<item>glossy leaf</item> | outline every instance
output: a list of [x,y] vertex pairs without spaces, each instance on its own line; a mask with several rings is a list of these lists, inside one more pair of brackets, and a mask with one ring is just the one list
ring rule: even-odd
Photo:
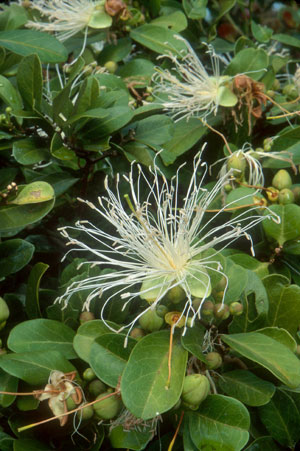
[[148,442],[152,439],[153,433],[149,430],[142,431],[131,429],[133,430],[124,430],[121,425],[112,429],[109,436],[110,442],[114,450],[120,448],[125,449],[136,450],[138,451],[144,449]]
[[209,448],[229,451],[241,451],[248,440],[249,436],[248,430],[250,425],[250,421],[249,414],[245,406],[236,399],[220,395],[209,395],[201,405],[196,412],[188,413],[189,431],[194,444],[200,449]]
[[[296,239],[300,238],[300,206],[293,204],[286,205],[274,205],[268,208],[280,217],[280,223],[278,224],[273,221],[269,220],[263,221],[263,225],[265,232],[267,236],[276,240],[279,245],[283,245],[287,241]],[[270,214],[266,210],[265,214]]]
[[98,378],[111,387],[116,387],[120,380],[122,374],[131,352],[137,342],[129,337],[128,343],[127,343],[125,348],[125,342],[126,336],[122,334],[110,333],[105,333],[95,339],[91,346],[89,361],[90,366],[94,371]]
[[123,373],[121,384],[122,399],[126,407],[136,416],[146,420],[154,417],[168,410],[174,406],[178,400],[182,391],[183,381],[186,369],[187,353],[177,341],[173,342],[171,365],[171,376],[169,388],[166,388],[168,377],[169,335],[169,331],[159,331],[146,336],[139,341],[133,350]]
[[22,101],[19,93],[9,80],[5,77],[1,75],[0,76],[0,98],[4,101],[6,105],[11,107],[13,111],[17,111],[22,109],[23,105],[22,106]]
[[259,378],[254,374],[249,371],[243,370],[236,370],[223,373],[219,379],[219,386],[226,394],[237,399],[243,403],[250,406],[260,406],[268,403],[274,394],[275,392],[275,386],[271,383]]
[[0,243],[0,277],[5,277],[10,274],[17,272],[27,265],[31,259],[33,255],[35,247],[30,243],[24,240],[20,239],[12,239]]
[[0,231],[6,231],[18,229],[24,227],[29,224],[32,224],[41,219],[53,208],[54,204],[54,199],[50,200],[51,201],[36,204],[18,205],[5,205],[0,208]]
[[25,30],[11,30],[0,32],[0,46],[22,56],[27,56],[36,53],[43,63],[57,63],[66,61],[67,57],[67,52],[62,43],[53,36],[39,31]]
[[[161,145],[167,141],[172,137],[174,129],[174,124],[172,120],[167,116],[163,115],[154,115],[150,117],[139,121],[135,130],[134,140],[135,140],[148,145],[151,146]],[[155,130],[155,133],[152,132]]]
[[[18,386],[18,379],[15,377],[9,374],[1,369],[0,372],[0,391],[5,392],[10,392],[12,393],[17,392]],[[7,395],[1,392],[0,397],[0,403],[1,407],[5,407],[4,408],[9,406],[13,403],[16,398],[16,396],[12,395]]]
[[299,412],[291,396],[286,392],[279,390],[276,393],[268,404],[259,408],[259,414],[261,420],[272,437],[276,440],[283,446],[290,448],[294,447],[296,442],[300,439],[300,432],[299,428],[300,418]]
[[297,348],[297,344],[295,340],[290,333],[286,330],[282,328],[274,327],[264,327],[266,328],[259,329],[256,331],[270,337],[276,341],[277,341],[287,347],[294,353],[295,353]]
[[171,52],[179,57],[183,57],[181,52],[186,52],[187,49],[185,44],[182,40],[176,39],[176,35],[173,31],[156,25],[146,24],[132,30],[131,30],[130,34],[131,38],[138,42],[140,44],[158,53],[165,54]]
[[[287,347],[269,337],[259,333],[251,332],[252,333],[225,335],[222,335],[222,340],[234,350],[243,356],[261,365],[267,369],[286,385],[292,388],[297,387],[300,383],[300,360]],[[280,359],[277,358],[280,354]]]
[[75,370],[74,366],[57,351],[50,351],[46,352],[42,351],[37,352],[15,353],[0,355],[0,368],[1,368],[8,373],[23,380],[29,384],[36,385],[47,383],[51,370],[59,370],[66,373],[71,372]]
[[192,328],[188,328],[185,334],[181,338],[181,342],[182,346],[194,356],[202,362],[206,363],[206,359],[203,353],[203,342],[205,331],[205,327],[199,324],[195,324]]
[[255,80],[259,80],[259,78],[265,74],[265,69],[268,64],[268,56],[266,52],[262,49],[252,48],[248,48],[240,51],[231,61],[225,71],[227,75],[236,75],[242,73],[248,75]]
[[48,161],[50,154],[48,148],[41,146],[37,140],[30,138],[20,140],[13,142],[13,156],[17,162],[23,165],[30,165],[38,163],[42,161]]
[[11,201],[11,204],[18,205],[36,204],[37,203],[46,202],[54,198],[54,191],[51,185],[45,182],[34,182],[27,185],[25,185],[14,200]]
[[[76,352],[80,358],[87,362],[89,362],[91,347],[96,338],[104,334],[111,332],[111,331],[102,320],[93,320],[82,324],[78,329],[76,334],[74,338],[73,345]],[[108,325],[115,326],[112,322],[108,321]]]
[[34,319],[20,323],[11,330],[7,344],[12,351],[20,353],[25,352],[43,351],[47,352],[52,350],[59,351],[65,358],[69,359],[76,358],[77,356],[73,348],[73,340],[75,333],[70,327],[60,322],[47,319]]
[[41,102],[42,98],[43,80],[41,62],[39,58],[35,53],[24,58],[21,62],[18,67],[17,78],[17,82],[20,93],[26,105],[31,109],[39,109]]
[[196,20],[201,19],[202,19],[206,16],[206,12],[207,0],[183,0],[183,7],[188,18]]
[[162,15],[151,21],[151,24],[166,28],[172,30],[176,32],[180,32],[186,29],[188,23],[185,15],[182,11],[178,10],[168,15]]

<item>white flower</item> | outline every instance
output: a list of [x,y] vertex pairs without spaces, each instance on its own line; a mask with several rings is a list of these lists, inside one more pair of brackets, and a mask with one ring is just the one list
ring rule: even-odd
[[216,55],[212,47],[209,45],[207,53],[210,53],[213,74],[209,75],[199,58],[198,58],[190,44],[180,36],[176,36],[177,39],[184,41],[188,51],[179,59],[176,55],[172,53],[160,56],[159,58],[167,57],[171,59],[175,66],[172,72],[158,68],[154,78],[155,85],[154,92],[159,99],[160,94],[167,94],[168,101],[161,100],[161,103],[165,109],[170,111],[174,118],[188,118],[193,115],[205,117],[212,113],[216,114],[218,109],[219,105],[233,107],[237,102],[237,98],[227,85],[231,77],[220,75],[219,64],[220,56]]
[[[99,198],[99,209],[88,201],[84,201],[100,215],[99,219],[107,221],[115,232],[108,233],[87,221],[78,221],[74,227],[67,227],[60,229],[63,236],[76,246],[76,251],[89,251],[95,256],[95,260],[87,263],[117,269],[117,271],[74,282],[57,301],[67,304],[71,296],[80,290],[91,290],[83,307],[88,309],[92,299],[103,295],[106,299],[100,316],[104,320],[105,307],[117,296],[125,300],[124,306],[133,299],[140,297],[149,301],[149,307],[136,315],[135,319],[126,326],[132,328],[135,322],[145,311],[155,307],[171,288],[179,286],[185,291],[186,303],[181,315],[192,318],[192,323],[200,311],[201,305],[196,312],[192,304],[193,297],[202,298],[202,303],[211,293],[211,282],[209,273],[219,273],[227,279],[220,264],[215,258],[216,254],[240,237],[244,236],[252,242],[248,230],[266,218],[279,221],[272,213],[262,216],[254,206],[227,221],[219,217],[230,205],[229,203],[212,215],[206,211],[228,181],[229,173],[219,179],[210,192],[201,186],[207,171],[206,163],[201,163],[199,154],[194,160],[193,171],[190,182],[182,202],[180,200],[181,183],[179,179],[180,168],[170,182],[165,178],[154,162],[154,167],[151,171],[153,180],[149,181],[139,165],[132,164],[130,175],[124,178],[128,184],[127,203],[131,211],[124,207],[117,178],[116,194],[106,185],[107,196]],[[95,247],[90,247],[78,238],[69,235],[69,230],[84,233],[95,241]],[[220,219],[220,225],[216,225],[216,219]],[[217,246],[219,250],[213,250]]]
[[111,26],[112,21],[111,17],[106,13],[104,8],[105,0],[48,0],[36,0],[31,3],[32,8],[38,10],[42,17],[46,16],[49,22],[29,21],[27,24],[28,27],[37,29],[37,30],[57,33],[57,38],[63,41],[67,39],[81,31],[86,31],[88,27],[95,28],[103,28]]

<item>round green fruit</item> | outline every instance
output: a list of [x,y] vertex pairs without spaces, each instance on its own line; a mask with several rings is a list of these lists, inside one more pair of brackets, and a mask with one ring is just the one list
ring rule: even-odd
[[95,379],[96,377],[96,376],[93,370],[91,369],[93,368],[86,368],[84,372],[83,373],[83,379],[87,381],[91,381]]
[[188,405],[198,407],[201,402],[207,397],[210,391],[210,384],[208,379],[206,376],[199,374],[192,374],[186,376],[184,380],[182,393],[181,397],[184,402]]
[[157,315],[156,311],[151,309],[150,309],[144,313],[139,319],[140,326],[141,326],[144,331],[151,332],[156,331],[160,329],[164,323],[164,319]]
[[219,368],[222,364],[222,358],[220,354],[216,352],[209,352],[209,353],[205,355],[205,357],[207,361],[206,365],[208,369],[213,370]]
[[284,189],[283,189],[279,192],[278,199],[279,204],[284,205],[290,204],[294,202],[295,198],[293,193],[290,189],[286,188]]
[[273,187],[278,188],[276,189],[280,190],[287,188],[290,188],[292,184],[292,180],[290,174],[284,169],[282,169],[278,171],[273,178],[272,183]]
[[107,398],[105,397],[112,393],[109,392],[104,392],[96,398],[100,402],[94,403],[93,408],[97,417],[101,419],[108,420],[109,420],[113,418],[117,415],[121,408],[122,404],[119,398],[115,395],[114,395]]
[[102,393],[106,391],[107,387],[106,386],[103,382],[98,379],[96,379],[89,383],[88,389],[90,394],[95,397]]

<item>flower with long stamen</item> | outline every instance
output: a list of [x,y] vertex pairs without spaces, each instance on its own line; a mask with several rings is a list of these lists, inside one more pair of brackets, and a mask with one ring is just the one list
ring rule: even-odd
[[[212,70],[212,75],[209,75],[204,66],[189,43],[180,36],[176,36],[177,39],[185,41],[186,49],[180,58],[175,53],[171,53],[160,56],[159,58],[167,57],[173,62],[175,67],[171,71],[158,68],[154,78],[154,93],[165,109],[171,113],[174,118],[188,118],[192,116],[206,117],[211,113],[216,114],[220,105],[227,107],[233,107],[237,102],[237,98],[229,87],[230,77],[220,75],[219,62],[220,58],[213,50],[212,46],[208,46],[208,52],[211,58]],[[167,100],[160,100],[161,95],[167,96]]]
[[105,11],[105,0],[47,0],[36,0],[31,3],[31,7],[39,12],[42,17],[46,17],[48,21],[46,22],[34,20],[30,21],[25,26],[47,32],[56,32],[58,39],[63,41],[82,31],[87,31],[88,27],[93,28],[100,29],[109,27],[112,23],[112,19]]
[[[216,225],[216,221],[231,204],[227,204],[211,216],[207,211],[211,203],[228,182],[231,172],[221,177],[210,191],[202,186],[207,170],[207,165],[202,163],[199,155],[194,158],[193,171],[184,199],[180,200],[180,168],[169,182],[156,165],[150,170],[151,181],[146,176],[140,165],[132,164],[130,173],[125,179],[129,187],[124,201],[121,197],[118,176],[115,192],[111,190],[106,180],[107,195],[100,198],[98,207],[87,201],[86,203],[114,228],[115,233],[108,233],[87,221],[78,221],[74,227],[65,227],[60,229],[63,236],[69,240],[69,244],[76,245],[75,250],[92,252],[96,260],[87,263],[115,269],[114,271],[74,282],[58,300],[66,305],[73,294],[81,290],[90,290],[84,305],[88,309],[92,300],[100,296],[105,296],[100,318],[105,319],[105,308],[116,297],[124,300],[124,307],[135,298],[139,297],[147,300],[150,305],[137,314],[134,319],[126,327],[132,328],[136,320],[149,309],[155,307],[171,288],[179,286],[185,291],[186,301],[181,317],[192,318],[192,323],[199,313],[201,306],[196,311],[192,303],[193,297],[202,298],[202,303],[211,293],[211,273],[226,277],[216,255],[231,243],[243,236],[250,240],[252,249],[252,241],[248,231],[263,220],[278,220],[273,213],[262,215],[254,206],[228,220],[221,219],[221,225]],[[96,243],[92,248],[78,237],[78,232],[82,232]],[[76,231],[76,237],[72,237],[72,231]]]

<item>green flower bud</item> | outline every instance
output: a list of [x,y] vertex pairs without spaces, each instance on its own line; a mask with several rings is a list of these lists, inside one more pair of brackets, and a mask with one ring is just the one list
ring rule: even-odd
[[242,314],[243,312],[243,305],[239,302],[234,302],[230,304],[229,307],[230,314],[234,316],[238,316]]
[[198,407],[201,402],[207,397],[210,391],[210,384],[208,379],[206,376],[199,374],[193,374],[185,376],[181,397],[184,402],[193,408],[194,407]]
[[207,361],[206,365],[208,369],[213,370],[219,368],[222,364],[222,358],[220,354],[216,352],[209,352],[209,353],[205,355],[205,357]]
[[278,171],[273,178],[272,183],[273,187],[278,188],[276,189],[281,190],[285,188],[290,188],[292,184],[292,180],[290,174],[284,169],[282,169]]
[[91,381],[97,378],[96,377],[96,376],[93,370],[91,369],[93,368],[86,368],[84,372],[83,373],[83,379],[87,381]]
[[210,302],[209,300],[204,302],[201,308],[201,316],[208,317],[209,317],[213,316],[214,312],[215,305],[211,300]]
[[82,312],[80,315],[79,320],[81,325],[82,324],[84,323],[95,319],[95,315],[91,312]]
[[265,138],[263,142],[263,145],[264,151],[270,151],[273,145],[274,141],[272,138]]
[[88,420],[92,418],[94,414],[94,410],[92,406],[85,406],[87,407],[83,407],[78,413],[80,419],[81,418],[83,420]]
[[202,301],[202,299],[200,298],[194,298],[192,302],[193,307],[195,310],[199,310],[198,309]]
[[156,308],[156,312],[159,317],[164,318],[166,314],[167,314],[169,310],[165,305],[161,304],[159,304]]
[[279,204],[285,205],[290,204],[294,202],[294,196],[293,192],[289,189],[285,188],[280,191],[278,197]]
[[103,382],[98,379],[96,379],[89,383],[88,389],[90,394],[95,397],[102,393],[106,391],[107,387],[106,386]]
[[109,420],[113,418],[117,415],[121,408],[122,404],[119,398],[115,395],[108,398],[104,399],[106,396],[110,394],[110,392],[104,392],[95,399],[99,400],[103,399],[103,400],[98,402],[93,405],[93,408],[98,418],[106,420]]
[[232,189],[233,189],[231,184],[226,184],[225,186],[224,184],[224,189],[226,193],[228,193],[232,191]]
[[139,319],[139,322],[142,328],[146,331],[151,332],[156,331],[160,329],[164,323],[164,319],[158,316],[155,310],[150,309],[144,313]]
[[10,315],[9,309],[5,301],[1,296],[0,298],[0,322],[4,322],[5,321],[9,318],[9,313]]
[[6,107],[5,112],[5,113],[9,115],[10,114],[12,113],[12,108],[10,107]]
[[272,202],[277,202],[278,198],[279,190],[271,186],[272,187],[268,187],[268,191],[266,191],[267,196],[269,201]]
[[300,202],[300,186],[294,186],[296,187],[292,188],[292,191],[294,195],[294,199],[296,200],[294,200],[298,205]]
[[115,73],[118,67],[117,63],[113,61],[107,61],[104,65],[104,66],[108,71],[108,72],[113,74],[114,73]]
[[292,100],[295,100],[298,96],[298,91],[295,85],[293,84],[288,84],[284,86],[282,92],[285,96]]
[[177,304],[182,301],[186,298],[186,294],[184,290],[179,286],[178,286],[171,288],[168,292],[166,296],[169,301],[175,304]]
[[245,171],[247,166],[247,164],[246,160],[242,154],[242,153],[238,154],[234,154],[229,158],[227,162],[227,166],[228,170],[233,169],[233,175],[237,178],[239,179],[243,177]]
[[222,320],[226,320],[230,315],[229,309],[228,305],[220,303],[214,305],[214,315],[216,319]]
[[130,336],[135,339],[138,340],[145,336],[145,333],[143,329],[139,327],[136,327],[132,329],[130,333]]
[[66,400],[66,403],[68,411],[72,410],[78,407],[70,395]]

